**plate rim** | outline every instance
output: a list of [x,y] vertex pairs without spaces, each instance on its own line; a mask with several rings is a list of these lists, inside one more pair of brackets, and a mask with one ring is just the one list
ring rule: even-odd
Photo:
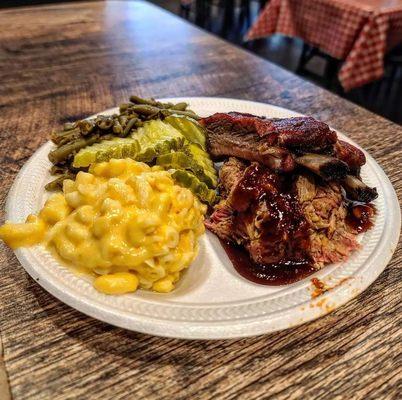
[[[396,193],[389,179],[379,164],[368,154],[368,161],[374,165],[376,172],[384,182],[384,195],[389,203],[397,204],[399,207],[389,207],[386,217],[393,217],[392,221],[395,227],[391,232],[391,243],[385,254],[373,248],[374,260],[370,260],[370,264],[378,258],[377,264],[381,265],[374,273],[355,279],[353,283],[353,292],[347,288],[347,282],[342,283],[312,300],[306,305],[304,309],[300,309],[300,304],[273,314],[268,313],[263,317],[235,321],[231,320],[214,322],[210,321],[169,321],[143,316],[132,314],[115,309],[111,306],[107,310],[96,301],[83,295],[78,296],[62,290],[60,285],[37,268],[27,258],[28,249],[17,249],[15,253],[22,266],[34,280],[50,293],[61,301],[83,313],[104,322],[123,328],[143,333],[172,338],[193,339],[224,339],[254,336],[290,328],[313,320],[325,315],[338,308],[364,291],[374,282],[387,266],[397,246],[401,225],[401,214]],[[267,103],[221,97],[175,97],[160,99],[167,101],[171,100],[182,101],[230,101],[241,105],[246,103],[260,107],[264,106],[289,115],[303,115],[292,110]],[[12,200],[18,179],[29,166],[35,154],[45,147],[50,145],[48,141],[35,151],[16,176],[7,197],[6,208],[6,218],[12,211]],[[329,300],[334,306],[323,308],[315,305]],[[384,239],[381,235],[374,248],[385,246]],[[113,112],[115,107],[93,115]],[[356,143],[341,132],[337,130],[341,135],[346,136],[349,141],[360,148]],[[169,329],[165,328],[169,323]]]

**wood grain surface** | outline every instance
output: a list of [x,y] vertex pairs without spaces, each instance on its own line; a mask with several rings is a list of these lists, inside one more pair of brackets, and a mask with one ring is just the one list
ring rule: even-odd
[[[401,392],[402,356],[401,268],[402,254],[400,245],[390,264],[373,285],[356,299],[321,319],[286,331],[242,340],[188,341],[153,337],[116,328],[85,316],[55,299],[32,280],[24,271],[11,251],[3,247],[0,254],[1,272],[0,299],[1,314],[0,325],[4,363],[13,399],[301,399],[397,399]],[[385,170],[398,192],[402,196],[402,130],[397,126],[325,91],[271,64],[202,31],[143,1],[83,2],[4,10],[0,12],[0,132],[1,170],[0,205],[3,210],[7,193],[17,172],[53,129],[68,120],[80,118],[116,105],[134,92],[144,96],[223,96],[267,102],[312,115],[345,132],[371,153]]]

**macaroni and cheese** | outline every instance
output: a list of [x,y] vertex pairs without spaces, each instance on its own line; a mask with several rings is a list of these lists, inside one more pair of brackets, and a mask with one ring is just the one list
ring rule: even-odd
[[63,184],[63,193],[55,194],[50,197],[38,216],[30,215],[24,224],[7,223],[0,228],[0,237],[12,248],[32,245],[43,242],[57,253],[64,260],[95,277],[93,286],[99,291],[109,294],[120,294],[134,291],[139,287],[160,292],[168,292],[172,291],[182,272],[196,257],[198,250],[197,238],[204,232],[203,218],[207,207],[200,203],[190,190],[176,185],[168,172],[157,166],[152,167],[129,159],[113,159],[109,161],[92,165],[88,173],[79,172],[74,180],[66,180]]

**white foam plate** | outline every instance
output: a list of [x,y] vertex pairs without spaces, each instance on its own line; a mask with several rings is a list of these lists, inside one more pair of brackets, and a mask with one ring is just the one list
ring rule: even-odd
[[[89,279],[73,274],[67,267],[62,265],[42,246],[19,249],[14,252],[25,270],[44,288],[61,301],[90,316],[114,325],[135,331],[168,337],[214,339],[252,336],[285,329],[314,319],[324,315],[345,303],[366,289],[384,270],[397,245],[401,221],[399,205],[393,187],[383,171],[370,155],[366,153],[367,163],[362,170],[362,177],[366,183],[377,188],[379,196],[375,203],[377,213],[374,227],[359,238],[363,248],[353,254],[347,262],[327,266],[316,274],[294,284],[278,287],[259,285],[246,280],[237,274],[215,236],[208,232],[201,239],[199,255],[178,285],[175,291],[169,294],[159,294],[140,290],[133,294],[110,296],[99,293],[93,288]],[[38,212],[47,198],[44,186],[50,180],[48,154],[53,145],[49,141],[36,151],[19,173],[9,193],[6,209],[8,219],[15,222],[24,221],[28,214]],[[216,112],[240,111],[270,117],[290,117],[300,115],[292,111],[267,104],[223,98],[181,98],[174,101],[187,101],[199,115],[206,116]],[[317,277],[331,289],[316,298],[311,297],[314,290],[311,277]],[[349,139],[338,132],[340,137],[356,145]],[[101,114],[109,114],[117,111],[113,109]]]

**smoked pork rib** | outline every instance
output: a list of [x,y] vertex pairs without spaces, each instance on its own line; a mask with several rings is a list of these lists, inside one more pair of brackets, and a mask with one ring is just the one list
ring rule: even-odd
[[352,145],[337,138],[337,134],[326,124],[311,117],[299,117],[279,119],[269,119],[248,114],[233,112],[229,113],[217,113],[200,121],[207,129],[208,137],[208,146],[211,156],[218,160],[224,159],[229,156],[237,157],[245,160],[258,162],[266,166],[275,173],[290,173],[300,166],[329,181],[334,180],[340,182],[351,199],[366,202],[374,200],[377,196],[376,190],[368,187],[359,179],[361,166],[365,164],[366,160],[363,152]]
[[[295,153],[315,152],[323,154],[333,152],[333,147],[337,140],[336,132],[332,131],[325,123],[318,121],[311,117],[299,117],[279,119],[269,119],[248,114],[230,112],[232,113],[217,113],[209,117],[202,119],[201,122],[207,129],[213,133],[221,134],[225,132],[230,132],[239,136],[246,136],[250,134],[254,134],[258,137],[263,139],[263,143],[269,146],[285,148]],[[211,146],[212,153],[214,153],[215,147]]]
[[208,136],[209,151],[214,158],[218,160],[229,155],[234,156],[251,161],[256,161],[265,165],[274,171],[283,172],[289,172],[294,170],[296,164],[292,155],[288,150],[274,146],[270,146],[264,139],[253,133],[244,134],[240,132],[227,130],[224,128],[220,128],[210,132]]
[[301,156],[296,159],[296,163],[308,169],[325,180],[338,180],[346,178],[349,171],[348,165],[344,162],[335,157],[320,154],[308,153]]
[[350,171],[355,175],[359,175],[361,166],[363,166],[366,162],[366,158],[363,152],[359,149],[347,142],[340,140],[338,140],[335,145],[335,154],[338,159],[344,161],[348,166]]

